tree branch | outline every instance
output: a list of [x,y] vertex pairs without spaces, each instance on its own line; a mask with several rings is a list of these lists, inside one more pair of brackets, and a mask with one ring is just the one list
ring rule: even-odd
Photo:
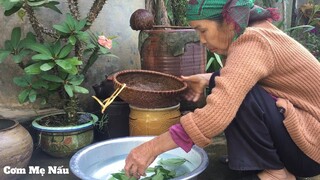
[[45,28],[44,27],[39,21],[36,17],[34,11],[31,6],[28,5],[27,1],[25,1],[23,8],[24,8],[29,18],[29,20],[36,35],[39,41],[42,43],[44,42],[44,38],[43,36],[44,34],[56,39],[58,38],[58,35],[52,30]]
[[80,15],[78,5],[78,0],[68,0],[68,6],[70,11],[72,15],[75,19],[80,20]]
[[107,0],[95,0],[88,14],[87,19],[87,23],[89,23],[85,26],[84,30],[85,30],[89,29],[94,21],[97,17],[99,13],[102,9]]

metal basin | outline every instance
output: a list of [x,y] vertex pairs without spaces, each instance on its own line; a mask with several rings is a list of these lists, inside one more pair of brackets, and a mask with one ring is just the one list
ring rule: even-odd
[[[78,177],[84,180],[100,179],[107,180],[110,178],[112,173],[116,173],[123,169],[125,164],[125,159],[131,149],[153,138],[153,136],[145,136],[141,137],[132,137],[120,138],[104,141],[90,145],[74,154],[70,161],[70,168],[73,173]],[[181,148],[177,148],[169,151],[158,156],[156,160],[150,165],[152,167],[157,165],[157,161],[161,159],[176,158],[184,158],[188,160],[181,166],[176,169],[177,177],[172,180],[186,180],[197,179],[197,175],[204,171],[208,165],[208,156],[204,150],[196,146],[195,145],[189,153],[184,152]]]

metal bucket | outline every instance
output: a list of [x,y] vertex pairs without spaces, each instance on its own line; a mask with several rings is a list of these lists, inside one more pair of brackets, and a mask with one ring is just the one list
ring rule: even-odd
[[[112,173],[116,173],[123,169],[125,164],[125,159],[129,152],[135,147],[145,142],[150,140],[155,137],[149,136],[140,137],[131,137],[121,138],[105,141],[90,145],[83,149],[79,151],[71,158],[70,163],[70,168],[73,173],[78,177],[83,180],[105,179],[109,179]],[[181,170],[187,171],[184,174],[171,180],[196,180],[198,175],[205,170],[208,165],[208,156],[204,150],[196,146],[194,146],[189,153],[184,152],[181,148],[177,148],[164,153],[158,156],[156,160],[150,166],[155,166],[157,161],[161,159],[174,158],[184,158],[188,161],[181,166],[180,165]]]

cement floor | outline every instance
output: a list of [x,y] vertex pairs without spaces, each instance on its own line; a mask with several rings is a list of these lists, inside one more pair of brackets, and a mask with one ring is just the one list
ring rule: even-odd
[[[244,174],[236,171],[230,170],[227,165],[219,162],[219,157],[226,154],[227,149],[224,137],[220,136],[214,139],[214,144],[209,146],[205,148],[209,158],[209,166],[198,176],[198,180],[234,180],[239,178],[243,176]],[[55,158],[48,155],[39,149],[35,149],[32,157],[30,161],[29,166],[39,166],[46,169],[50,166],[62,166],[69,169],[69,175],[53,175],[45,174],[43,176],[36,174],[30,174],[24,175],[19,178],[21,180],[43,180],[41,179],[50,180],[78,180],[79,178],[72,174],[71,170],[69,168],[69,162],[70,158]],[[310,178],[301,178],[298,180],[320,180],[320,176],[316,177]]]

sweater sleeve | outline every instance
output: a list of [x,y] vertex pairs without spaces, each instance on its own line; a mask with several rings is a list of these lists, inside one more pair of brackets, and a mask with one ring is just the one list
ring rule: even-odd
[[270,45],[266,39],[256,31],[249,28],[247,30],[235,41],[230,46],[225,66],[220,70],[220,76],[215,78],[215,86],[207,98],[207,105],[200,109],[196,109],[193,113],[189,113],[181,118],[180,122],[187,133],[195,144],[201,147],[206,146],[211,143],[211,139],[222,132],[230,124],[247,93],[260,79],[262,79],[272,72],[274,67],[273,56],[274,56]]

